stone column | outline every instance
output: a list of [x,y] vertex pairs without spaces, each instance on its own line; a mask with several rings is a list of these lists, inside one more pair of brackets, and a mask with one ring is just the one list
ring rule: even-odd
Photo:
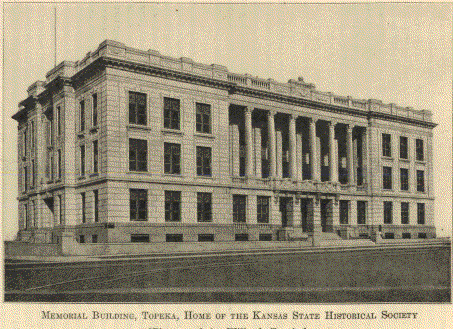
[[313,198],[311,203],[312,211],[313,226],[312,239],[312,245],[315,246],[320,246],[321,230],[322,232],[321,223],[320,201],[316,197],[314,198]]
[[253,141],[252,134],[252,109],[246,107],[245,112],[245,132],[246,154],[246,177],[250,177],[249,178],[253,176],[253,146],[252,139]]
[[354,172],[353,164],[354,162],[353,157],[353,153],[352,132],[352,125],[348,125],[347,130],[346,142],[347,156],[347,162],[348,180],[348,184],[352,186],[355,182],[354,181]]
[[330,181],[333,182],[338,182],[338,164],[335,143],[335,127],[336,123],[332,121],[332,122],[329,123],[329,155],[330,177]]
[[293,181],[297,181],[297,175],[298,169],[297,164],[296,131],[296,121],[297,117],[296,115],[292,115],[290,116],[289,127],[289,139],[290,161],[290,176]]
[[268,145],[268,149],[270,168],[269,177],[275,178],[276,176],[276,148],[275,127],[274,116],[276,115],[276,111],[269,111],[268,114],[268,138],[269,140]]
[[310,163],[311,179],[316,181],[320,181],[320,174],[318,158],[318,152],[316,138],[316,124],[317,120],[316,118],[312,118],[310,119],[309,128],[310,150]]

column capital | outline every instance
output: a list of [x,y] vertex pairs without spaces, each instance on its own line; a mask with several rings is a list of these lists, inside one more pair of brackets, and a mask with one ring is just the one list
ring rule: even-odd
[[316,124],[319,119],[320,121],[320,118],[318,117],[309,117],[310,124],[311,123],[312,123]]
[[346,126],[347,124],[347,128],[346,128],[348,132],[352,132],[352,129],[356,126],[353,124],[347,123]]
[[295,120],[300,116],[297,114],[290,114],[290,118],[291,120]]
[[245,106],[245,113],[250,113],[250,114],[254,111],[254,107],[250,106]]
[[278,112],[275,110],[268,110],[268,116],[275,116]]
[[339,122],[335,120],[332,120],[328,121],[328,126],[331,127],[335,127],[338,123]]

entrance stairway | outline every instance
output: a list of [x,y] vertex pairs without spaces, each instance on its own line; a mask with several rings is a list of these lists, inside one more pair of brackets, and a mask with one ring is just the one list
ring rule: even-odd
[[340,236],[333,232],[321,232],[321,233],[320,237],[322,241],[343,240]]

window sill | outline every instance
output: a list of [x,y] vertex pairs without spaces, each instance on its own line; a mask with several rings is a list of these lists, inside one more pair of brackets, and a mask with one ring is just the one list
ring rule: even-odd
[[186,176],[184,176],[180,174],[179,174],[163,173],[162,176],[165,177],[170,177],[181,178],[181,179],[185,177]]
[[83,180],[87,177],[84,175],[80,176],[76,179],[79,180]]
[[184,134],[181,130],[170,129],[166,128],[162,128],[161,131],[164,134],[182,135],[181,136]]
[[83,138],[84,136],[84,132],[82,131],[80,132],[78,132],[77,135],[78,138]]
[[89,175],[90,178],[97,177],[100,175],[97,173],[93,173]]
[[383,188],[382,190],[385,192],[395,192],[395,190],[393,189],[387,189]]
[[410,160],[407,158],[399,158],[399,161],[402,162],[410,163]]
[[415,160],[415,163],[418,164],[422,165],[426,165],[426,161],[422,160]]
[[382,158],[382,160],[390,161],[394,161],[394,158],[393,157],[385,156],[380,157]]
[[204,179],[211,180],[215,180],[215,177],[211,176],[200,176],[198,175],[194,178],[199,179]]
[[126,173],[131,174],[133,174],[146,175],[150,173],[147,171],[132,171],[130,170]]
[[215,139],[215,135],[214,135],[210,133],[206,133],[196,132],[195,131],[194,136],[204,138]]
[[149,126],[145,125],[129,124],[127,126],[128,131],[129,130],[137,130],[150,131],[152,128]]

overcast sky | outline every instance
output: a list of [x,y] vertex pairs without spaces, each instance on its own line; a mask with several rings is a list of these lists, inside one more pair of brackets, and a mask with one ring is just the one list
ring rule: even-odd
[[300,76],[316,85],[318,90],[365,99],[374,98],[404,106],[431,110],[439,126],[434,129],[436,224],[440,235],[451,235],[452,177],[451,173],[452,135],[452,33],[451,4],[357,4],[323,5],[288,4],[196,5],[176,4],[4,4],[3,103],[3,183],[3,216],[4,238],[13,238],[17,231],[17,123],[10,118],[17,110],[17,102],[27,97],[26,90],[35,80],[45,80],[45,74],[54,66],[53,36],[54,25],[53,8],[57,5],[57,62],[82,59],[88,51],[93,51],[105,39],[113,39],[142,50],[155,49],[165,55],[191,58],[197,62],[223,64],[232,72],[250,74],[283,82]]

